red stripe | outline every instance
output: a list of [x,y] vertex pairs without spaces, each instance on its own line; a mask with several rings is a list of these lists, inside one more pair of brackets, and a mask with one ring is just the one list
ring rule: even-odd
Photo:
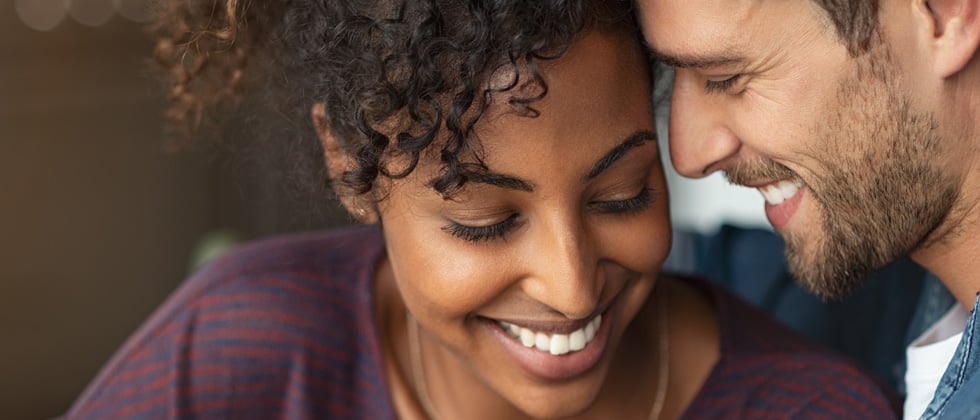
[[[267,308],[257,307],[217,311],[199,311],[192,324],[186,321],[168,323],[142,339],[127,359],[130,364],[137,364],[143,360],[157,355],[158,349],[154,341],[162,340],[167,341],[169,335],[174,335],[177,331],[188,328],[188,324],[206,328],[208,323],[220,321],[227,321],[252,324],[257,321],[278,321],[286,325],[295,324],[304,325],[320,331],[330,331],[326,328],[336,328],[341,331],[357,331],[357,320],[333,316],[320,318],[312,315],[328,314],[321,310],[307,316],[301,316],[284,308]],[[284,299],[272,293],[252,292],[246,292],[225,296],[214,296],[196,304],[206,308],[221,304],[244,302],[266,303]],[[323,307],[344,301],[337,296],[333,296]],[[323,323],[311,322],[316,318]]]
[[860,400],[836,387],[827,387],[827,393],[837,400],[820,401],[821,405],[832,411],[845,414],[852,414],[842,410],[843,407],[848,407],[861,409],[864,418],[871,418],[870,414],[867,410],[867,401],[878,400],[861,389],[853,388],[853,381],[850,381],[846,384],[848,388],[866,397]]
[[[368,394],[361,388],[356,389],[328,380],[305,376],[303,369],[285,369],[269,366],[255,365],[235,377],[238,382],[214,383],[216,382],[194,383],[187,387],[178,387],[179,380],[175,370],[169,370],[145,385],[137,387],[131,386],[113,394],[113,401],[96,399],[82,411],[94,412],[105,403],[115,404],[124,400],[134,398],[141,394],[150,396],[118,408],[119,416],[128,417],[138,412],[148,411],[166,403],[166,396],[172,396],[175,389],[183,401],[188,401],[195,405],[194,410],[199,411],[220,407],[225,405],[234,406],[242,401],[252,401],[257,398],[275,403],[281,403],[285,401],[282,394],[287,394],[299,399],[303,399],[302,385],[306,385],[311,391],[310,395],[330,395],[335,397],[310,401],[331,410],[351,411],[351,407],[337,405],[339,400],[363,403]],[[192,371],[183,376],[200,379],[214,377],[231,379],[228,373],[234,369],[227,365],[195,365]],[[224,398],[213,400],[202,400],[193,398],[208,392],[225,394],[229,396],[239,392],[257,391],[266,388],[276,391],[276,395],[259,397],[250,396],[236,399]],[[242,382],[243,376],[275,376],[267,380],[275,383],[264,382],[260,384]],[[215,401],[210,405],[200,405],[208,401]],[[277,384],[284,381],[287,388]],[[273,405],[264,401],[261,405]]]

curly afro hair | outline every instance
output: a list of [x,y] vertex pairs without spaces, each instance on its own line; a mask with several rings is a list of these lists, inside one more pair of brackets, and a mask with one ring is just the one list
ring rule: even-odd
[[[560,57],[577,36],[586,29],[626,31],[639,38],[629,0],[282,0],[258,3],[251,0],[165,0],[154,28],[158,37],[156,59],[169,75],[171,106],[166,116],[182,138],[197,128],[211,111],[237,101],[248,72],[263,70],[261,78],[278,81],[282,91],[307,112],[315,103],[323,104],[335,135],[356,164],[339,179],[333,180],[335,189],[357,195],[371,191],[379,177],[400,178],[412,172],[422,156],[438,156],[443,170],[431,187],[448,198],[472,176],[486,169],[471,138],[473,127],[487,108],[492,95],[509,91],[509,104],[515,112],[532,117],[538,114],[533,105],[549,91],[537,64]],[[409,163],[392,172],[386,159],[396,154]],[[503,86],[486,87],[490,77],[511,81]]]

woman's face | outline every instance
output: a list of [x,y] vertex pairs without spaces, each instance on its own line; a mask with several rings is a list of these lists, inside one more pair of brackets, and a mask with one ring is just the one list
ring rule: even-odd
[[457,380],[452,385],[457,392],[466,393],[467,385],[490,390],[520,410],[534,416],[568,415],[583,411],[593,403],[604,382],[624,330],[646,300],[670,246],[670,228],[666,189],[652,123],[646,60],[638,44],[628,36],[588,32],[559,60],[546,64],[542,70],[550,91],[543,100],[532,105],[541,112],[536,119],[509,114],[507,105],[492,108],[475,129],[490,176],[469,182],[452,200],[445,200],[429,186],[440,165],[424,161],[410,177],[390,182],[387,198],[379,204],[391,272],[405,304],[421,326],[427,349],[426,360],[456,371]]

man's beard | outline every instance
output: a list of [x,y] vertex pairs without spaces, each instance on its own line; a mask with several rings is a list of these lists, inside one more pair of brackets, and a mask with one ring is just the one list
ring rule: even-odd
[[[786,257],[790,272],[809,290],[824,297],[839,298],[856,288],[870,272],[918,248],[950,213],[959,192],[956,181],[933,160],[941,156],[942,140],[937,130],[938,120],[933,114],[914,110],[909,97],[903,95],[883,66],[890,66],[887,57],[865,57],[865,60],[884,60],[859,70],[842,81],[837,97],[838,103],[827,113],[830,121],[819,121],[805,153],[820,160],[810,179],[805,182],[821,214],[821,234],[803,230],[786,233]],[[785,166],[770,160],[742,163],[725,172],[730,181],[739,184],[766,179],[792,178],[803,181],[800,176]]]

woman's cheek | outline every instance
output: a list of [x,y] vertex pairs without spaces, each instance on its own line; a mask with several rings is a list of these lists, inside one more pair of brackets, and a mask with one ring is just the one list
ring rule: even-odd
[[508,260],[505,252],[493,252],[496,248],[493,243],[468,244],[439,230],[438,233],[446,238],[431,237],[424,241],[404,244],[402,263],[400,272],[396,272],[396,280],[406,299],[415,302],[406,302],[413,310],[426,312],[440,318],[464,317],[487,303],[506,288]]
[[644,274],[654,274],[659,271],[669,252],[672,238],[668,209],[665,203],[654,203],[655,207],[642,214],[627,218],[621,223],[616,223],[603,230],[603,241],[609,248],[607,255],[616,263],[628,269]]

